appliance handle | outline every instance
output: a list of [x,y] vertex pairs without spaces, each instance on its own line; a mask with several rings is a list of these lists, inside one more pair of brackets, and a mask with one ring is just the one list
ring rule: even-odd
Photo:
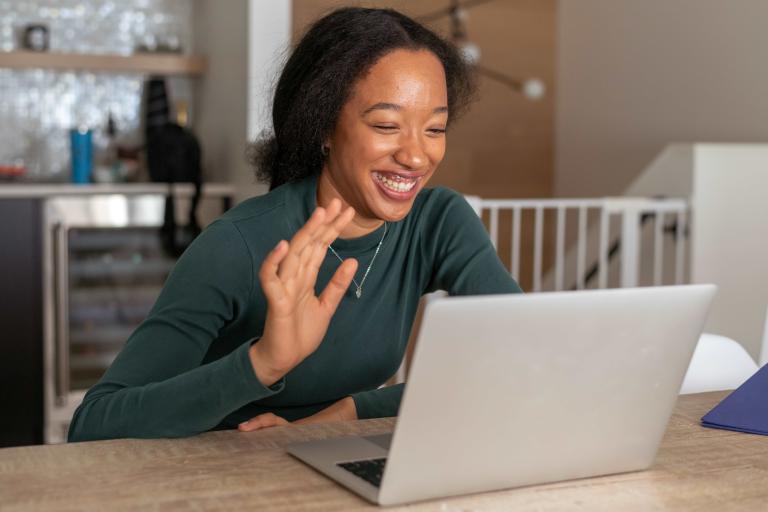
[[70,383],[69,336],[68,319],[69,313],[68,294],[69,284],[68,273],[69,269],[68,246],[68,227],[62,223],[57,223],[54,227],[54,245],[55,307],[55,345],[56,363],[55,396],[57,405],[61,406],[66,405],[69,393]]

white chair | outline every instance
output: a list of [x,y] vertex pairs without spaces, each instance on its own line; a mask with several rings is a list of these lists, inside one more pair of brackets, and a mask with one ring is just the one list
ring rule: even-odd
[[734,389],[738,387],[758,370],[758,366],[742,345],[732,339],[719,335],[704,333],[700,338],[683,382],[680,394],[685,394]]

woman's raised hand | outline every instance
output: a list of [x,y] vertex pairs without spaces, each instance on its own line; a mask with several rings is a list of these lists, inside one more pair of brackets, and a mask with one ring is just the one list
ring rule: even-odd
[[339,199],[333,199],[327,209],[318,207],[307,222],[294,236],[290,242],[282,241],[268,254],[260,269],[259,277],[268,305],[263,335],[250,349],[250,358],[257,376],[264,385],[270,386],[315,351],[325,335],[332,316],[351,282],[357,269],[357,261],[349,258],[341,264],[319,297],[315,295],[315,285],[320,267],[326,255],[327,248],[354,216],[354,209],[350,207],[343,211]]

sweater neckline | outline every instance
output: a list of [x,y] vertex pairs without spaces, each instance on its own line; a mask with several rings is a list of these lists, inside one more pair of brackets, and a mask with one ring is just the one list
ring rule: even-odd
[[[345,239],[337,238],[331,245],[337,252],[356,253],[360,253],[368,251],[376,247],[382,239],[384,232],[384,224],[368,234],[359,237]],[[298,230],[306,223],[310,216],[317,206],[317,185],[318,175],[314,175],[303,180],[299,183],[301,190],[301,201],[299,222],[295,229]],[[392,223],[388,223],[387,234],[388,239],[394,227]],[[385,239],[382,245],[386,243]]]

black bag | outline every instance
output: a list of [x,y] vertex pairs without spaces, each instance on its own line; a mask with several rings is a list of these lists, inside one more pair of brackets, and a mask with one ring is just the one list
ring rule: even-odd
[[[146,149],[148,171],[152,181],[169,183],[169,189],[165,205],[164,224],[160,231],[164,249],[171,257],[178,258],[201,230],[197,219],[196,212],[201,195],[202,181],[201,156],[200,145],[196,137],[187,129],[174,123],[168,122],[160,126],[151,127],[147,130]],[[175,215],[175,206],[174,195],[170,184],[190,182],[194,184],[194,191],[189,212],[188,223],[184,226],[177,226]]]
[[[163,247],[170,256],[177,258],[201,231],[195,215],[201,194],[202,178],[200,143],[188,129],[170,121],[170,109],[165,79],[161,77],[150,77],[145,86],[144,92],[145,122],[145,139],[147,163],[150,179],[154,182],[164,182],[170,184],[165,206],[164,224],[160,231]],[[187,226],[177,227],[175,215],[175,202],[171,184],[189,182],[196,186],[190,208]]]

